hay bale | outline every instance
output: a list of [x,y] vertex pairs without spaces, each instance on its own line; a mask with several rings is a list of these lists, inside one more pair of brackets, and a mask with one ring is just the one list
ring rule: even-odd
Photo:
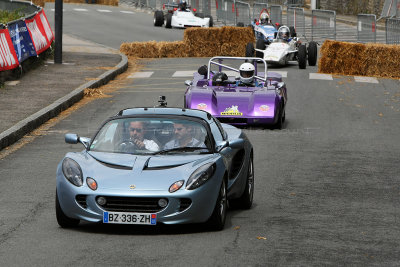
[[200,42],[204,43],[205,42],[221,43],[220,36],[221,33],[220,28],[189,28],[184,31],[184,34],[183,41],[188,44],[194,44]]
[[223,45],[222,43],[221,49],[220,56],[227,56],[240,57],[244,57],[245,55],[246,45],[239,45],[235,43],[224,43]]
[[247,44],[249,42],[255,42],[255,36],[251,28],[249,27],[238,27],[226,26],[226,27],[219,28],[221,32],[220,37],[222,43],[239,43],[243,44],[243,43]]
[[400,78],[400,47],[395,45],[377,44],[364,44],[341,42],[326,40],[322,46],[320,51],[322,55],[319,61],[318,68],[318,72],[322,73],[326,73],[346,75],[371,76],[389,78]]
[[189,54],[187,55],[190,57],[213,57],[219,55],[221,47],[219,43],[205,42],[198,42],[194,44],[190,44],[187,46]]
[[120,47],[120,51],[125,54],[130,58],[157,58],[160,56],[158,43],[154,41],[149,41],[151,42],[140,42],[126,43],[122,43]]
[[174,42],[160,42],[158,43],[159,51],[159,57],[165,57],[169,58],[176,57],[188,57],[189,52],[188,49],[187,45],[182,41],[176,41]]

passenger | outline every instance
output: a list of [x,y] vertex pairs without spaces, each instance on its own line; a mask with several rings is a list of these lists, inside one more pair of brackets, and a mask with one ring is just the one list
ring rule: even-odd
[[175,139],[174,139],[170,141],[165,144],[164,149],[170,149],[182,147],[206,147],[204,143],[200,141],[193,137],[194,133],[194,128],[193,123],[189,122],[182,122],[180,123],[175,123],[174,125],[174,129]]
[[156,142],[152,140],[144,139],[145,128],[144,125],[145,125],[143,121],[132,121],[129,126],[130,142],[139,149],[142,150],[148,150],[153,152],[158,151],[159,151],[159,147]]
[[212,85],[215,86],[221,86],[225,85],[225,81],[229,80],[228,79],[228,77],[226,73],[222,72],[219,72],[215,74],[214,75],[212,79]]

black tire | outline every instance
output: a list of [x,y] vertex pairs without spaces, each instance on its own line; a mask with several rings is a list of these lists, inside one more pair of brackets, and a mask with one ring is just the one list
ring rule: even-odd
[[[266,48],[266,47],[265,43],[263,39],[257,39],[256,44],[256,48],[261,50],[265,50]],[[264,54],[262,52],[256,51],[256,57],[264,59],[262,58],[264,58]]]
[[156,12],[155,10],[154,17],[154,26],[160,27],[161,26],[164,24],[164,15],[162,11],[157,10]]
[[213,21],[213,17],[211,16],[207,16],[205,17],[210,18],[209,23],[209,27],[213,27],[214,26]]
[[200,13],[195,13],[195,16],[202,18],[204,18],[205,17],[203,13],[199,12]]
[[243,194],[237,199],[232,200],[234,201],[230,201],[230,204],[232,204],[232,206],[244,209],[249,209],[251,208],[253,203],[254,189],[254,169],[253,160],[254,159],[250,158],[248,172],[247,171],[247,176],[246,185]]
[[284,118],[285,111],[284,110],[284,106],[285,105],[281,104],[280,108],[278,112],[279,112],[277,121],[275,125],[274,126],[275,129],[281,130],[283,127],[284,121],[283,117]]
[[170,13],[169,12],[166,16],[165,28],[172,28],[171,24],[172,18],[172,14]]
[[237,25],[237,27],[244,27],[244,23],[242,22],[238,22]]
[[307,59],[307,55],[306,46],[304,45],[300,45],[298,49],[298,54],[297,54],[299,66],[300,69],[306,69]]
[[65,215],[60,205],[58,198],[57,189],[56,191],[56,218],[58,223],[60,227],[65,228],[70,228],[75,227],[79,224],[80,220],[70,218]]
[[294,26],[290,26],[289,28],[290,32],[290,35],[293,39],[293,37],[297,37],[297,34]]
[[227,188],[226,186],[225,179],[223,179],[219,192],[217,200],[212,214],[209,220],[208,221],[208,225],[212,230],[219,231],[223,229],[225,224],[227,209]]
[[250,42],[246,45],[246,48],[245,57],[254,57],[254,52],[255,52],[254,48],[254,44]]
[[313,41],[311,41],[308,46],[308,60],[309,66],[315,66],[317,62],[317,43]]

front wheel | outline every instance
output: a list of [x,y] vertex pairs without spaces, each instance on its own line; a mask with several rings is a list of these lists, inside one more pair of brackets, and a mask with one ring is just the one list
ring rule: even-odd
[[213,27],[214,26],[213,21],[213,17],[211,16],[207,16],[205,17],[210,18],[209,23],[209,27]]
[[211,229],[218,231],[222,230],[224,227],[226,218],[227,206],[227,190],[225,181],[223,178],[222,183],[219,192],[219,193],[213,212],[208,222],[208,226],[209,225]]
[[56,191],[56,218],[59,225],[63,228],[68,228],[75,227],[79,224],[80,220],[70,218],[65,215],[60,205],[58,197],[57,190]]
[[250,42],[246,45],[245,57],[254,57],[254,44]]
[[[262,38],[258,38],[260,39],[257,39],[256,44],[256,48],[260,50],[265,50],[266,48],[266,46],[264,40]],[[264,58],[264,54],[262,52],[256,51],[256,57],[264,59],[262,58]]]
[[238,199],[230,200],[230,205],[231,203],[234,207],[238,207],[244,209],[249,209],[251,208],[253,203],[254,189],[254,170],[253,159],[251,158],[250,157],[248,171],[247,175],[246,184],[243,194]]
[[298,57],[299,68],[302,69],[306,69],[307,58],[307,54],[306,47],[305,45],[300,45],[298,49],[298,53],[297,57]]
[[171,21],[172,23],[172,15],[173,14],[169,13],[166,15],[166,19],[165,28],[172,28]]
[[157,10],[156,12],[155,10],[154,17],[154,26],[160,27],[161,26],[164,24],[164,15],[162,11]]
[[308,46],[308,62],[310,66],[315,66],[317,62],[317,46],[316,42],[312,41],[311,41]]

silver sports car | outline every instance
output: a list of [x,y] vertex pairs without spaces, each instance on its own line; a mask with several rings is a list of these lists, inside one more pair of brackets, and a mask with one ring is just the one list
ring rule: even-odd
[[137,224],[146,225],[196,223],[207,223],[213,230],[222,230],[224,226],[228,203],[248,209],[252,206],[254,187],[253,148],[243,131],[231,125],[222,124],[210,114],[204,111],[178,108],[155,107],[153,108],[134,108],[122,110],[116,115],[105,121],[92,139],[72,134],[65,134],[65,142],[72,144],[82,143],[85,148],[82,152],[68,152],[58,165],[56,189],[56,217],[60,227],[73,227],[78,225],[80,220],[110,224]]

